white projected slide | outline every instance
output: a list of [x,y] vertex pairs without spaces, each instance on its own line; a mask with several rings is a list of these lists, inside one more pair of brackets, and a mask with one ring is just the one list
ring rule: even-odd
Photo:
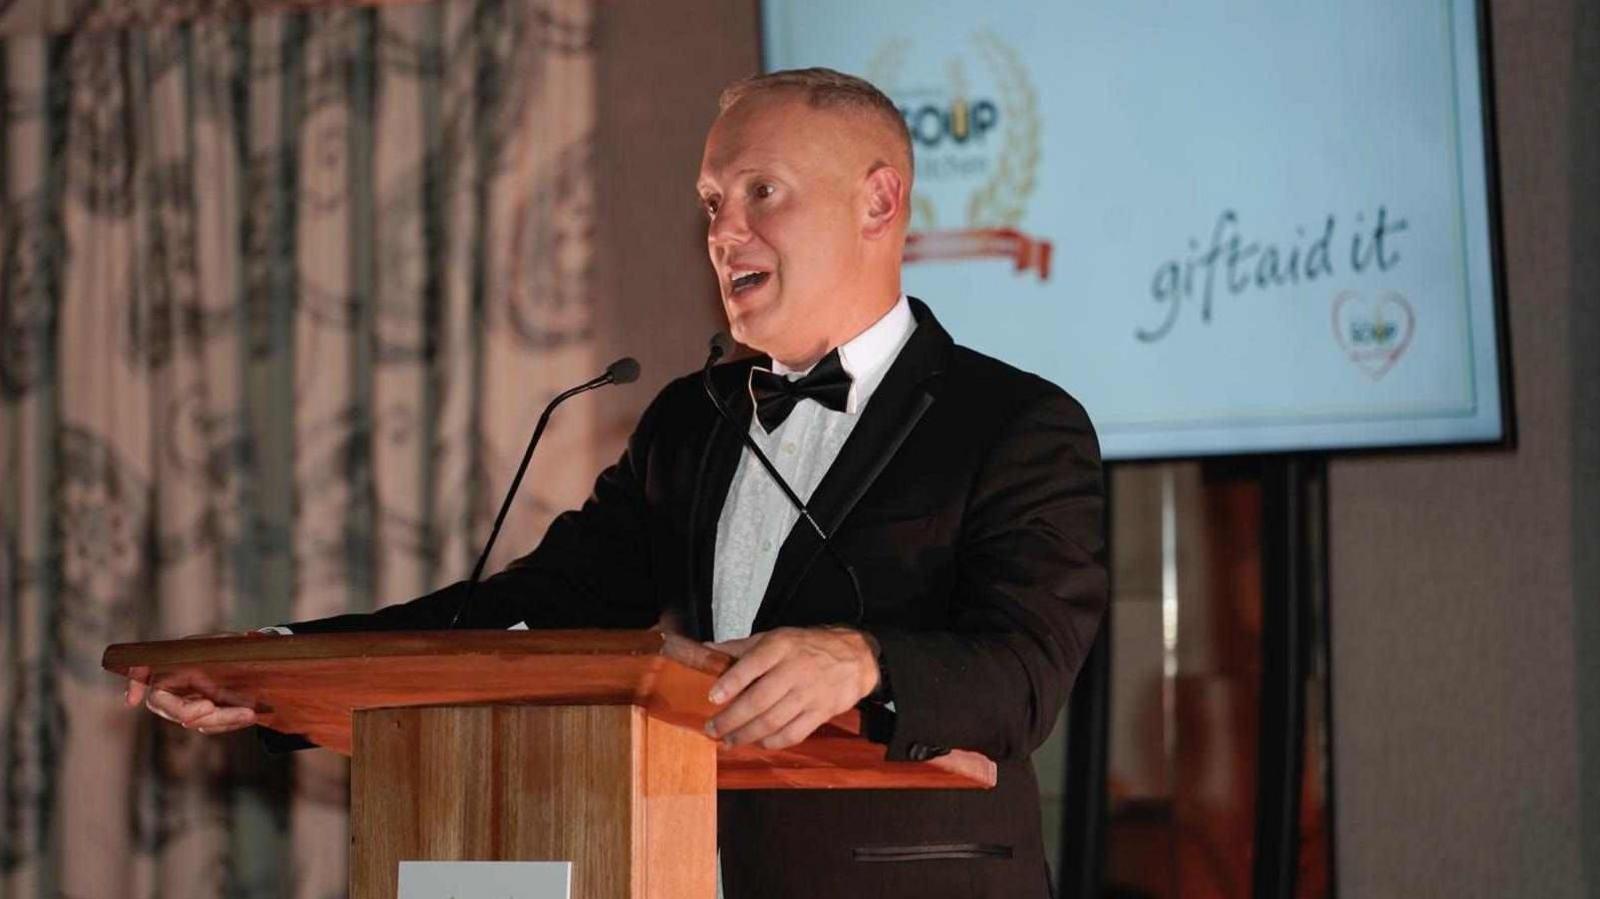
[[767,69],[825,65],[865,76],[890,93],[912,130],[917,163],[906,291],[927,301],[958,340],[1057,382],[1085,402],[1109,459],[1293,450],[1488,442],[1503,439],[1502,402],[1476,15],[1471,2],[1289,4],[1240,0],[958,3],[767,0],[762,15]]

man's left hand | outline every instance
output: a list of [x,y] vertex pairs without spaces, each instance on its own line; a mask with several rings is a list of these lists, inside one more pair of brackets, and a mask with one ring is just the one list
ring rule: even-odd
[[767,749],[782,749],[802,742],[821,724],[853,707],[876,688],[879,677],[875,642],[869,634],[848,628],[781,628],[742,639],[706,644],[739,659],[712,686],[710,701],[727,706],[707,723],[707,733],[731,746],[758,742]]

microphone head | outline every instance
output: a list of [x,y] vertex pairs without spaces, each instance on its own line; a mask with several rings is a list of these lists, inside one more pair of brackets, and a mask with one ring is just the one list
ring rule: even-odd
[[607,368],[605,374],[610,377],[611,382],[618,385],[632,383],[639,377],[641,369],[639,362],[634,358],[630,356],[621,358],[610,364]]
[[713,359],[719,359],[729,354],[734,349],[734,342],[729,334],[723,331],[718,331],[711,337],[709,345]]

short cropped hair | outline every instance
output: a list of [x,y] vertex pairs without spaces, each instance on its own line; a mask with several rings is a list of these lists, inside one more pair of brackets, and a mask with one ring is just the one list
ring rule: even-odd
[[[906,164],[914,169],[914,157],[911,137],[903,115],[890,98],[875,86],[864,79],[828,68],[814,67],[779,71],[746,78],[728,85],[719,96],[719,112],[724,112],[749,96],[787,91],[802,94],[810,107],[818,109],[851,109],[873,116],[890,129],[903,152]],[[906,171],[908,186],[914,171]]]

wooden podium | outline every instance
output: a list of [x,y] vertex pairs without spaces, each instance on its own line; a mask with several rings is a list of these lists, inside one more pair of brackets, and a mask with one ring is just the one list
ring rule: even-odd
[[119,674],[146,667],[153,686],[256,709],[261,724],[351,756],[351,899],[395,899],[400,860],[571,860],[574,899],[711,899],[715,894],[716,794],[717,789],[986,788],[995,785],[995,764],[978,754],[958,752],[924,763],[884,763],[884,748],[862,738],[859,712],[843,714],[791,749],[726,748],[704,735],[704,725],[717,709],[706,699],[711,683],[733,660],[690,639],[653,631],[449,631],[253,636],[112,645],[102,665]]

